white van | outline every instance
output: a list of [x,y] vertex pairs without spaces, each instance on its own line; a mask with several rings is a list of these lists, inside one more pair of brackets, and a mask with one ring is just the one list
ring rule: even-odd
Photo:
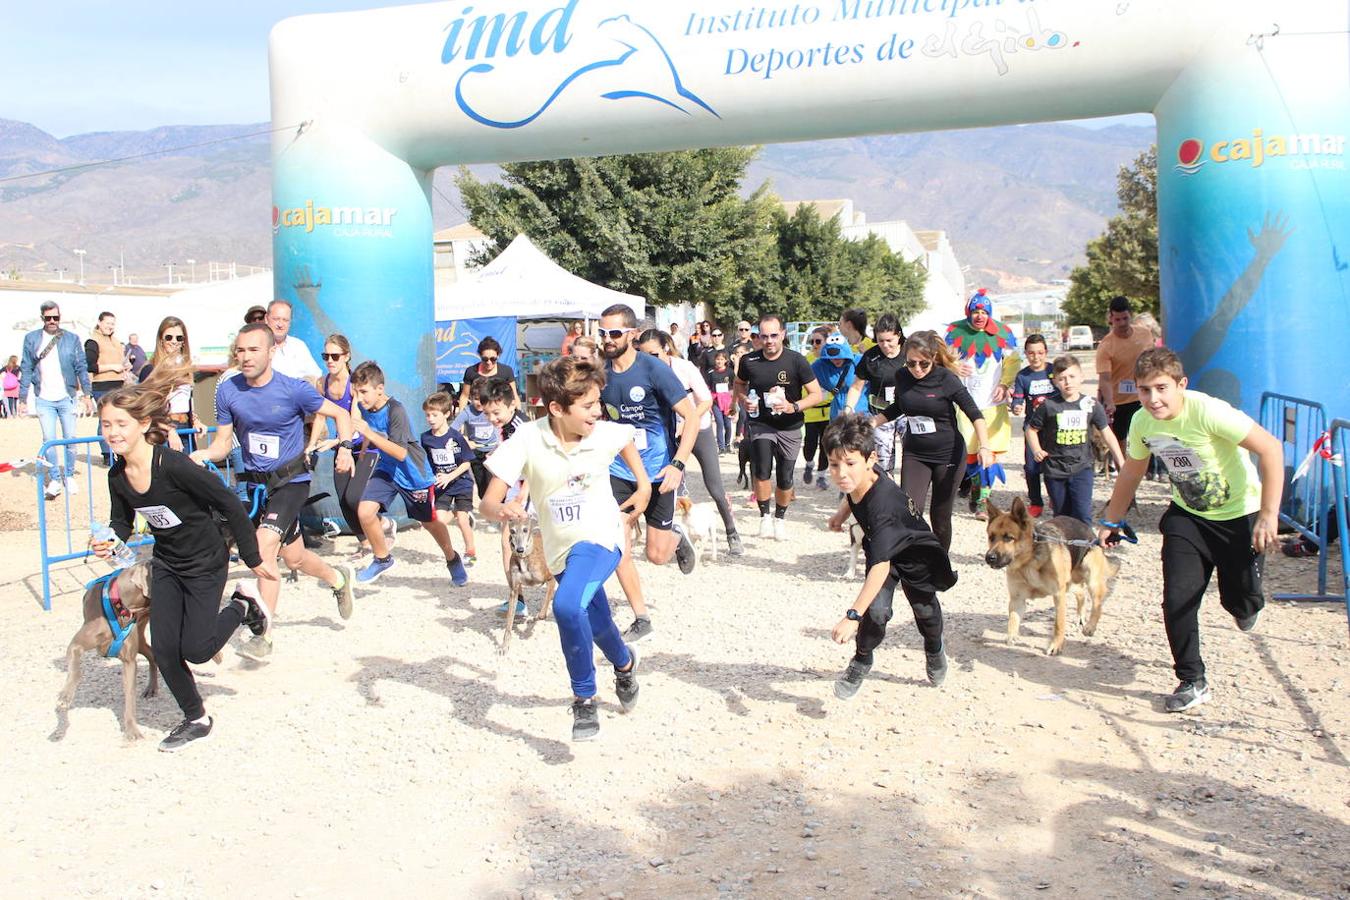
[[1094,344],[1092,331],[1089,326],[1084,326],[1081,325],[1069,327],[1068,336],[1067,349],[1071,350],[1082,349],[1092,350]]

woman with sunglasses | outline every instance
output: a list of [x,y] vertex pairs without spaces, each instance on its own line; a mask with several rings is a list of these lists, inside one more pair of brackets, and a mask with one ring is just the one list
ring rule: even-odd
[[463,375],[458,406],[463,410],[469,402],[471,389],[474,383],[480,380],[510,382],[518,406],[520,403],[515,374],[511,367],[500,361],[502,350],[500,343],[492,337],[485,337],[480,342],[477,349],[480,359],[479,363],[467,367]]
[[[865,387],[871,412],[878,413],[895,401],[898,378],[905,369],[906,361],[901,352],[905,337],[897,316],[884,312],[876,321],[873,329],[875,344],[863,352],[856,365],[857,380],[849,389],[848,406],[851,410],[861,398]],[[885,472],[894,473],[895,451],[898,427],[893,423],[875,429],[878,463]]]
[[892,422],[903,415],[906,420],[901,467],[901,486],[918,508],[923,509],[931,487],[930,525],[945,550],[949,550],[952,537],[951,517],[958,487],[966,470],[965,443],[957,427],[956,410],[960,409],[973,424],[979,443],[978,455],[983,466],[993,465],[993,455],[987,447],[988,434],[982,413],[956,373],[956,363],[944,341],[932,331],[913,334],[903,344],[905,370],[897,376],[894,402],[872,418],[876,426]]
[[[333,483],[340,510],[351,534],[359,540],[358,548],[347,560],[352,563],[361,561],[371,550],[357,515],[357,508],[378,457],[373,453],[363,453],[364,446],[360,434],[355,434],[351,440],[353,460],[352,468],[346,472],[338,471],[334,456]],[[359,418],[359,410],[354,408],[351,381],[351,345],[343,334],[333,334],[326,339],[321,356],[327,370],[320,380],[320,392],[323,397],[334,402],[355,418]],[[336,430],[330,431],[332,419],[316,415],[313,423],[307,451],[317,450],[327,440],[336,440]]]
[[193,390],[195,382],[195,371],[185,323],[175,316],[167,316],[160,322],[155,343],[148,362],[141,372],[139,382],[153,388],[160,385],[168,386],[167,417],[174,427],[168,434],[168,446],[175,450],[188,453],[196,449],[195,434],[180,435],[179,430],[191,428],[198,434],[205,433],[205,425],[195,414]]

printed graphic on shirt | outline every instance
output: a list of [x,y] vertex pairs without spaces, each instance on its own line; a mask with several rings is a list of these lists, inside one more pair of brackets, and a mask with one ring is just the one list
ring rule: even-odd
[[1231,487],[1220,471],[1205,469],[1198,453],[1170,435],[1153,435],[1144,439],[1151,453],[1161,460],[1166,468],[1169,479],[1186,505],[1197,511],[1202,512],[1221,507],[1228,503],[1231,497]]

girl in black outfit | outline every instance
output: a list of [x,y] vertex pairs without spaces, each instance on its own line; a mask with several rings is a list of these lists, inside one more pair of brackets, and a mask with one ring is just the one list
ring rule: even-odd
[[958,486],[965,473],[965,444],[956,426],[955,409],[959,407],[973,423],[979,442],[979,457],[983,467],[993,465],[993,454],[987,449],[988,435],[982,414],[955,372],[955,362],[941,339],[932,331],[913,334],[904,342],[905,370],[897,376],[895,402],[874,418],[876,425],[892,422],[902,415],[908,417],[901,462],[901,487],[921,510],[931,486],[932,494],[929,521],[944,550],[950,549],[952,533],[951,516]]
[[[160,743],[160,750],[173,751],[210,734],[212,725],[187,664],[208,662],[225,644],[242,623],[258,634],[265,632],[267,623],[262,607],[241,582],[224,608],[219,605],[228,574],[229,554],[213,512],[225,517],[241,557],[260,579],[272,577],[264,570],[253,526],[239,500],[216,475],[193,463],[186,455],[163,446],[171,424],[166,417],[166,398],[173,385],[124,387],[102,397],[98,412],[108,445],[119,458],[108,473],[112,529],[124,542],[132,535],[132,520],[140,512],[154,534],[150,621],[157,667],[186,718]],[[109,542],[95,542],[91,547],[98,557],[107,558],[112,550]]]

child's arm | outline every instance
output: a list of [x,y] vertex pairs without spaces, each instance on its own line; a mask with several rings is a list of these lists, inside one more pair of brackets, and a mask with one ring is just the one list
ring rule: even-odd
[[444,488],[463,475],[471,467],[467,461],[458,465],[448,473],[438,474],[435,479],[438,488]]
[[[1122,520],[1135,496],[1138,486],[1149,468],[1149,456],[1141,460],[1126,456],[1124,465],[1120,468],[1111,497],[1102,515],[1103,521],[1118,522]],[[1098,530],[1098,539],[1103,545],[1107,545],[1118,530],[1103,526]]]
[[401,444],[391,441],[388,437],[372,429],[365,421],[352,422],[354,431],[363,437],[368,444],[397,461],[403,461],[407,455],[407,448]]
[[1027,445],[1032,451],[1033,459],[1038,463],[1044,461],[1050,454],[1041,447],[1038,434],[1039,429],[1028,426],[1024,426],[1024,435]]
[[529,517],[524,507],[524,501],[518,498],[505,503],[508,484],[500,478],[493,476],[483,497],[480,506],[480,512],[484,517],[498,522],[513,521],[520,521]]
[[840,504],[837,510],[828,521],[828,527],[833,531],[843,531],[843,525],[847,520],[851,513],[851,508],[847,496],[841,499]]
[[[851,608],[861,615],[865,615],[870,606],[882,589],[889,577],[890,561],[885,560],[870,567],[857,598]],[[854,638],[860,623],[846,617],[838,622],[831,633],[834,642],[842,644]]]
[[1278,542],[1278,516],[1283,484],[1283,451],[1280,441],[1259,425],[1254,424],[1239,446],[1256,455],[1258,472],[1261,480],[1261,506],[1253,529],[1252,544],[1253,550],[1260,554]]
[[620,507],[620,511],[628,518],[629,523],[636,520],[639,510],[645,510],[651,497],[651,483],[635,444],[630,440],[621,451],[619,455],[635,476],[636,490]]

